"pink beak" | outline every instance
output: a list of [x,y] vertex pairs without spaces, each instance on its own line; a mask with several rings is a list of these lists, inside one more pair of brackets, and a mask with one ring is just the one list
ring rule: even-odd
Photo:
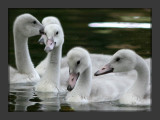
[[71,73],[68,80],[68,85],[67,90],[70,91],[73,89],[76,83],[79,76],[79,72],[78,74],[72,73]]
[[48,52],[52,51],[55,45],[55,43],[53,39],[48,39],[44,50],[48,53]]
[[96,76],[97,76],[109,73],[113,72],[114,69],[109,66],[111,65],[108,64],[106,65],[103,67],[101,67],[103,68],[99,70],[93,75]]

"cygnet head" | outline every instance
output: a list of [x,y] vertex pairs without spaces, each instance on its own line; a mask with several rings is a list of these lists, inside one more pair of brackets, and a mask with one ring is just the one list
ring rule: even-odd
[[[58,18],[53,16],[50,16],[43,18],[42,23],[44,26],[51,24],[57,24],[61,26],[61,24]],[[44,44],[45,35],[42,35],[38,42],[41,44]]]
[[45,36],[44,37],[44,41],[45,45],[46,45],[44,50],[48,53],[49,52],[53,50],[54,48],[58,47],[64,43],[64,34],[61,26],[57,24],[48,24],[50,25],[46,25],[44,31]]
[[108,64],[103,67],[94,74],[96,76],[106,74],[112,72],[127,72],[132,70],[135,69],[136,63],[137,63],[136,58],[136,53],[134,51],[127,49],[122,49],[118,51],[111,57],[111,58]]
[[27,37],[31,37],[36,35],[43,34],[44,28],[42,24],[33,16],[30,14],[26,14],[28,13],[24,14],[23,14],[17,17],[14,23],[14,32],[22,33],[20,34],[24,36]]
[[47,17],[46,17],[42,20],[42,24],[45,26],[49,24],[56,24],[61,25],[61,24],[58,18],[57,17],[49,16]]
[[85,72],[86,69],[91,66],[91,61],[88,51],[84,49],[79,47],[76,47],[72,49],[68,52],[67,57],[67,61],[69,68],[69,75],[70,75],[69,77],[67,90],[70,91],[73,89],[78,79],[83,72]]

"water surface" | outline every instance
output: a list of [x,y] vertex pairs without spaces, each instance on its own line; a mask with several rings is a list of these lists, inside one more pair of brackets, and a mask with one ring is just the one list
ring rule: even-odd
[[8,110],[11,111],[15,111],[20,112],[25,111],[30,112],[34,112],[39,111],[37,112],[51,111],[55,111],[66,112],[66,111],[70,112],[77,111],[150,111],[150,106],[131,106],[121,105],[117,102],[119,101],[109,102],[97,102],[85,104],[77,103],[67,103],[65,100],[66,93],[59,93],[59,94],[47,92],[46,93],[40,92],[35,92],[33,86],[20,85],[16,84],[18,85],[10,85],[9,102]]

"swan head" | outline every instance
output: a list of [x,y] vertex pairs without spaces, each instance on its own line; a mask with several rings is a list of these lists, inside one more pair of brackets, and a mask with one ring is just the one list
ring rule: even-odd
[[127,49],[122,49],[118,51],[111,57],[111,58],[108,64],[107,64],[99,70],[94,74],[96,76],[106,74],[112,72],[127,72],[132,70],[135,69],[136,65],[136,53],[134,51]]
[[47,17],[46,17],[42,20],[42,24],[45,26],[49,24],[56,24],[61,25],[61,24],[58,18],[57,17],[49,16]]
[[23,14],[17,17],[14,23],[14,29],[17,29],[13,31],[18,31],[20,33],[24,36],[27,37],[31,37],[36,35],[43,34],[44,28],[44,27],[35,17],[30,14],[26,14],[28,13],[24,14]]
[[[42,24],[45,26],[49,24],[57,24],[61,26],[61,24],[58,18],[53,16],[49,16],[44,18],[43,17]],[[44,44],[44,41],[45,37],[46,36],[42,35],[38,42],[41,44]]]
[[76,47],[72,49],[68,52],[67,57],[67,61],[69,68],[69,77],[67,90],[70,91],[73,89],[76,84],[77,81],[81,74],[90,66],[91,66],[91,61],[88,51],[84,49],[79,47]]
[[57,24],[48,24],[50,25],[46,25],[44,29],[44,34],[46,35],[42,37],[44,37],[44,41],[45,45],[46,45],[44,50],[48,53],[48,52],[52,51],[55,47],[58,47],[64,43],[64,34],[61,26]]

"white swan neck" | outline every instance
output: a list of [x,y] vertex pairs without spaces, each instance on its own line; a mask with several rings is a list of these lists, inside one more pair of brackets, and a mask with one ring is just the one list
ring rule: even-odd
[[60,69],[62,53],[62,45],[60,46],[53,49],[55,50],[53,50],[49,53],[48,54],[49,56],[48,61],[49,59],[48,63],[47,68],[42,79],[44,79],[48,83],[52,84],[57,85],[58,89],[59,88],[60,78]]
[[34,67],[32,62],[30,56],[28,48],[28,38],[24,36],[16,29],[14,29],[14,40],[15,54],[16,64],[17,68],[20,73],[30,73],[34,71]]
[[90,97],[89,96],[91,91],[92,77],[92,67],[90,66],[80,75],[79,79],[76,84],[75,88],[73,89],[73,93],[74,92],[84,98]]
[[142,57],[141,59],[141,57],[137,55],[137,63],[135,69],[137,72],[137,79],[134,84],[130,90],[130,92],[131,92],[135,95],[139,97],[143,97],[146,92],[149,80],[149,69],[147,65],[143,59]]
[[55,47],[54,50],[53,49],[50,53],[49,52],[50,56],[49,64],[52,64],[57,65],[58,64],[59,66],[62,54],[62,45],[58,46],[60,47]]

